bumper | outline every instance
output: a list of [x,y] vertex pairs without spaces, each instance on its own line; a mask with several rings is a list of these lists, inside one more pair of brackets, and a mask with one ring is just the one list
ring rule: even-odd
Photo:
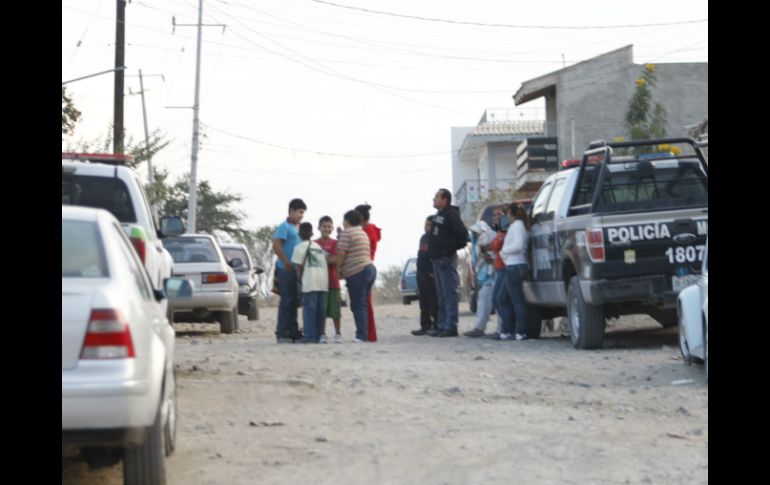
[[231,292],[205,292],[199,291],[190,298],[180,301],[174,303],[173,310],[177,312],[191,311],[198,308],[202,308],[211,311],[230,311],[237,303],[237,296]]
[[674,308],[676,303],[677,293],[670,289],[670,278],[662,275],[610,280],[581,280],[580,284],[584,299],[590,304],[597,305],[608,303],[637,302],[648,305],[664,306]]
[[101,431],[151,427],[154,421],[160,401],[160,392],[150,387],[148,381],[126,381],[112,384],[100,383],[96,384],[86,383],[62,383],[62,434],[72,432],[74,438],[81,435],[97,434]]

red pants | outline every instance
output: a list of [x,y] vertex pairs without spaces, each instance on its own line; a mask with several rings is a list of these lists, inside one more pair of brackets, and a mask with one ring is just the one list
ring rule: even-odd
[[371,292],[368,297],[367,303],[368,311],[368,341],[373,342],[377,342],[377,335],[373,310],[371,298]]

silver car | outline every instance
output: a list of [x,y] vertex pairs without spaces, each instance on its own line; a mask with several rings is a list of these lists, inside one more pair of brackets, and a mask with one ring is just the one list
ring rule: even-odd
[[173,317],[176,322],[218,322],[222,333],[231,334],[238,328],[238,283],[234,269],[228,264],[220,247],[212,236],[205,234],[185,234],[177,237],[170,237],[163,239],[163,244],[174,260],[173,274],[190,280],[195,290],[194,296],[181,302],[173,301]]
[[239,285],[238,308],[239,314],[246,315],[249,321],[255,321],[259,319],[258,298],[258,290],[259,284],[258,275],[265,271],[261,268],[256,268],[246,245],[238,243],[222,243],[220,246],[228,262],[232,266],[236,273],[236,277]]
[[[62,450],[63,456],[81,455],[91,465],[113,465],[123,458],[125,483],[165,483],[165,458],[174,450],[176,431],[176,400],[174,370],[174,330],[166,318],[166,303],[164,291],[153,288],[145,268],[117,219],[103,209],[62,206]],[[189,281],[165,280],[164,285],[170,294],[176,286],[178,298],[191,291]]]

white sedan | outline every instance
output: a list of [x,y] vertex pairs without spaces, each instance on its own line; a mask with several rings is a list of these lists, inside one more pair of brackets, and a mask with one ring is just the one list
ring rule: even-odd
[[704,363],[706,379],[708,381],[708,243],[707,241],[702,268],[702,275],[696,284],[689,286],[680,292],[678,296],[677,306],[679,321],[679,347],[685,364],[689,365],[696,359]]
[[177,237],[166,237],[162,242],[173,258],[173,274],[190,280],[195,290],[195,294],[192,298],[182,301],[173,301],[173,317],[176,322],[206,322],[219,321],[221,333],[232,334],[238,327],[238,290],[239,286],[234,269],[227,262],[221,248],[212,236],[205,234],[184,234]]
[[[62,456],[81,455],[91,466],[112,465],[123,459],[125,483],[165,483],[165,457],[174,450],[176,429],[176,398],[174,372],[174,330],[166,318],[166,303],[164,291],[153,288],[145,268],[117,219],[105,210],[62,205]],[[165,291],[178,298],[188,297],[192,287],[187,281],[172,279],[164,281]]]

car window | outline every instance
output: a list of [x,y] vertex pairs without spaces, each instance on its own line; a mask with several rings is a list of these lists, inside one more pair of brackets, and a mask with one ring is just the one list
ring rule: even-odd
[[128,265],[133,277],[133,279],[142,297],[148,300],[153,298],[152,284],[151,284],[145,268],[135,251],[131,243],[120,226],[113,224],[111,227],[118,240],[118,245]]
[[417,272],[417,263],[415,259],[412,259],[408,261],[405,272],[406,275],[416,274]]
[[250,269],[249,264],[249,259],[246,251],[240,248],[222,248],[226,261],[230,261],[233,259],[238,258],[242,261],[244,266],[240,268]]
[[549,216],[549,218],[553,218],[558,211],[560,205],[562,201],[562,197],[565,189],[565,178],[561,178],[555,181],[553,190],[547,204],[547,207],[545,211]]
[[203,237],[177,237],[175,238],[166,238],[162,240],[163,245],[170,253],[175,263],[208,262],[221,262],[218,251],[210,239]]
[[105,209],[111,213],[122,223],[136,223],[136,217],[127,186],[122,180],[112,177],[85,176],[71,174],[62,174],[62,204],[99,208]]
[[108,277],[109,273],[102,240],[99,234],[97,225],[93,222],[83,221],[62,220],[62,277],[75,278],[91,278]]
[[145,191],[141,183],[137,179],[137,183],[135,184],[139,191],[142,205],[144,205],[146,212],[150,218],[149,223],[152,230],[148,232],[148,240],[156,240],[157,236],[158,220],[157,222],[155,211],[153,211],[149,203],[149,200]]
[[553,185],[553,181],[547,181],[541,188],[534,200],[531,218],[533,221],[537,221],[537,216],[545,213],[547,201]]

